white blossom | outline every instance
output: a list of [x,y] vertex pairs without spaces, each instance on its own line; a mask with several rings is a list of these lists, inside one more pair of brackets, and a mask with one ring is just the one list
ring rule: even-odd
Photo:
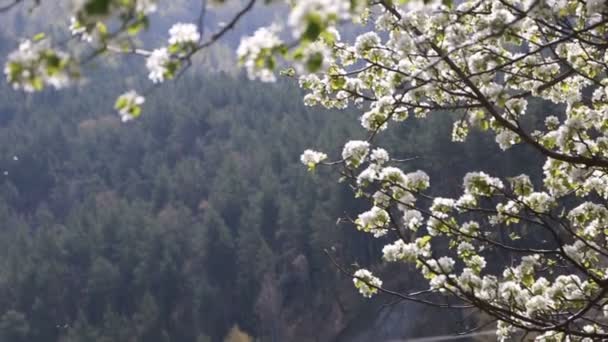
[[357,219],[356,222],[358,229],[363,231],[372,233],[376,237],[381,237],[387,233],[387,226],[390,221],[390,218],[387,211],[381,208],[374,206],[370,210],[360,214]]
[[19,48],[9,54],[5,65],[4,70],[8,83],[16,90],[22,90],[29,92],[40,91],[46,86],[51,86],[58,90],[67,87],[73,79],[72,60],[70,56],[66,53],[50,47],[48,40],[37,41],[25,40],[20,43]]
[[523,202],[531,209],[537,212],[545,213],[549,211],[554,204],[554,199],[548,194],[544,192],[535,192],[523,197]]
[[146,61],[146,66],[149,71],[149,78],[155,83],[160,83],[165,80],[165,76],[167,72],[167,65],[170,60],[170,56],[166,48],[161,48],[153,51]]
[[365,141],[361,141],[353,140],[346,143],[343,149],[342,153],[342,157],[346,162],[349,166],[357,167],[363,162],[364,158],[368,155],[369,151],[369,143]]
[[145,98],[137,93],[136,91],[131,90],[121,95],[117,100],[116,107],[118,111],[122,121],[125,122],[132,120],[139,116],[141,111],[140,106],[145,102]]
[[389,155],[387,151],[385,149],[381,148],[377,148],[372,151],[370,156],[371,160],[379,164],[383,164],[389,161]]
[[405,184],[406,178],[406,177],[402,170],[396,167],[384,167],[381,171],[379,175],[379,179],[383,181],[401,185]]
[[486,267],[487,263],[484,257],[483,257],[479,255],[474,255],[469,258],[465,258],[465,264],[470,268],[478,272],[482,270]]
[[416,231],[423,223],[423,217],[419,210],[410,209],[412,210],[406,209],[404,212],[403,217],[403,221],[406,227],[411,230]]
[[142,13],[146,15],[156,12],[158,8],[157,1],[158,0],[136,0],[135,10],[140,13]]
[[417,171],[409,173],[405,175],[405,181],[403,185],[408,189],[415,191],[426,190],[430,185],[430,178],[424,171],[418,170]]
[[584,243],[580,240],[576,240],[574,244],[564,246],[563,249],[566,255],[572,259],[574,261],[578,263],[582,263],[584,261],[585,255],[585,251],[586,247]]
[[365,56],[369,50],[375,47],[379,47],[380,43],[380,37],[374,32],[368,32],[368,33],[358,36],[354,47],[357,54],[362,55],[360,56]]
[[353,281],[355,285],[359,290],[362,295],[369,298],[378,293],[378,288],[382,287],[382,281],[378,278],[374,276],[371,272],[365,269],[360,269],[354,273]]
[[302,154],[300,158],[300,161],[305,165],[309,167],[313,166],[313,167],[325,160],[327,159],[327,155],[324,153],[316,151],[310,149],[306,149]]
[[552,300],[549,299],[544,296],[540,295],[536,295],[531,297],[526,303],[526,312],[528,316],[533,316],[534,314],[538,314],[548,310],[553,306]]
[[509,130],[505,129],[502,129],[496,136],[496,141],[499,145],[499,146],[502,150],[506,150],[518,142],[519,136],[515,133]]
[[351,2],[346,0],[307,0],[305,1],[297,1],[291,11],[288,20],[289,25],[293,28],[293,33],[295,38],[299,38],[303,34],[310,23],[308,22],[312,16],[316,16],[320,22],[324,22],[330,24],[337,20],[343,20],[350,17]]
[[422,252],[416,243],[405,243],[401,240],[398,240],[393,243],[385,246],[382,251],[384,260],[391,262],[402,261],[414,262],[420,256]]
[[475,248],[470,242],[464,241],[458,245],[457,250],[459,255],[462,255],[474,252],[475,250]]
[[82,40],[90,43],[93,40],[93,36],[88,32],[87,33],[87,28],[78,21],[75,17],[71,17],[70,21],[70,25],[69,27],[70,31],[73,36],[79,36]]
[[170,28],[169,33],[170,37],[168,41],[170,45],[185,44],[193,44],[197,43],[200,39],[200,34],[197,25],[190,23],[176,23]]
[[454,270],[455,260],[450,257],[444,256],[437,260],[438,266],[438,273],[443,273],[448,274],[452,272]]
[[259,79],[265,82],[271,82],[277,80],[273,72],[264,61],[264,59],[271,59],[270,52],[282,44],[281,40],[278,36],[277,32],[280,28],[277,26],[273,26],[268,28],[264,27],[256,30],[253,36],[242,38],[239,46],[236,52],[238,60],[246,68],[249,79]]
[[483,172],[470,172],[465,175],[464,180],[464,187],[466,192],[476,196],[487,196],[492,194],[498,189],[502,189],[503,185],[501,181],[497,178],[491,177]]

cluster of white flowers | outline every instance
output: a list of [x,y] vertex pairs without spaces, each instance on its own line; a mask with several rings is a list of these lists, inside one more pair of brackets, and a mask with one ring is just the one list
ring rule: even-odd
[[460,230],[464,235],[465,237],[478,235],[480,227],[479,223],[474,221],[470,221],[463,223],[460,228]]
[[418,246],[414,243],[406,243],[401,240],[397,240],[392,244],[385,245],[382,251],[383,253],[383,257],[385,260],[390,262],[403,261],[415,262],[419,254],[419,250]]
[[151,55],[147,58],[146,65],[149,71],[149,77],[152,82],[157,83],[162,83],[165,79],[165,75],[167,72],[167,66],[171,58],[167,48],[159,48],[152,51]]
[[354,140],[346,143],[343,149],[342,153],[342,157],[348,165],[354,167],[358,167],[365,159],[369,152],[370,147],[369,143],[365,141]]
[[466,210],[474,207],[477,205],[477,201],[476,197],[468,193],[464,193],[461,197],[456,200],[456,207],[458,211],[466,211]]
[[389,116],[395,113],[397,109],[395,106],[395,101],[392,96],[385,96],[380,99],[372,104],[370,110],[363,114],[361,118],[361,122],[362,126],[368,130],[372,131],[379,130],[383,130],[388,127],[387,122]]
[[502,150],[506,150],[513,146],[514,145],[519,142],[519,137],[515,132],[505,129],[501,129],[497,134],[495,139],[499,146]]
[[378,178],[384,182],[395,184],[404,184],[406,180],[406,176],[402,170],[396,167],[389,166],[383,168],[380,173]]
[[158,0],[136,0],[135,3],[135,8],[136,12],[146,15],[156,12],[158,8],[157,1]]
[[509,114],[515,117],[519,117],[525,115],[528,103],[527,100],[520,98],[514,98],[506,101],[505,105],[508,110],[509,110]]
[[519,196],[526,196],[532,193],[533,189],[533,186],[529,176],[524,174],[518,176],[510,178],[509,180],[513,193]]
[[371,272],[365,269],[360,269],[355,272],[353,280],[355,286],[360,292],[364,297],[371,297],[378,293],[378,288],[381,288],[382,282],[379,278],[375,277]]
[[[598,280],[607,278],[605,250],[608,245],[608,209],[598,201],[608,199],[608,92],[605,71],[608,55],[600,47],[606,40],[603,34],[608,25],[601,13],[608,8],[603,1],[578,2],[571,0],[508,2],[491,0],[471,1],[448,4],[438,1],[409,1],[405,4],[382,2],[359,18],[367,31],[351,39],[336,40],[323,46],[323,68],[317,72],[298,76],[301,87],[306,90],[305,104],[344,109],[351,105],[361,109],[360,124],[374,137],[410,116],[424,118],[435,109],[466,108],[466,115],[453,123],[452,140],[464,141],[472,129],[490,131],[503,151],[523,141],[549,157],[543,167],[543,189],[534,188],[532,178],[524,174],[509,178],[507,188],[500,179],[478,171],[466,173],[462,196],[453,198],[429,197],[422,192],[430,186],[429,177],[423,171],[411,172],[391,164],[387,151],[378,148],[371,150],[367,141],[350,141],[341,154],[348,171],[366,166],[353,176],[353,186],[372,200],[374,206],[356,219],[357,228],[379,235],[385,234],[390,223],[396,229],[408,229],[414,242],[401,239],[384,246],[382,256],[386,262],[413,262],[427,280],[432,291],[455,294],[465,301],[473,298],[506,313],[507,322],[498,317],[497,337],[506,341],[517,331],[548,326],[560,321],[559,313],[582,309],[599,289]],[[299,38],[310,24],[308,14],[319,12],[320,31],[335,24],[342,14],[327,18],[344,5],[344,18],[352,14],[342,1],[334,3],[319,0],[296,2],[289,25]],[[559,236],[558,248],[539,256],[529,244],[530,225],[543,227]],[[560,112],[548,114],[538,125],[529,124],[533,96],[557,104]],[[488,267],[496,250],[519,251],[521,263],[507,265]],[[569,340],[571,334],[550,332],[537,337],[538,341]],[[442,254],[439,250],[431,251],[431,241],[448,238],[450,248]],[[592,326],[584,326],[582,316],[575,329],[580,336],[602,331]],[[563,26],[563,18],[577,18],[577,32]],[[390,222],[388,213],[402,212],[397,222]],[[503,238],[490,229],[510,229]],[[431,199],[432,203],[426,211],[418,207]],[[582,95],[585,91],[593,91],[592,101]],[[552,54],[546,54],[540,46],[551,46]],[[586,278],[567,273],[574,269]],[[306,45],[298,53],[305,55]]]
[[498,190],[503,188],[503,183],[498,178],[492,177],[487,174],[483,172],[470,172],[465,175],[463,185],[466,193],[468,193],[474,196],[489,196],[493,194]]
[[198,43],[201,37],[198,29],[197,25],[190,23],[176,23],[170,28],[169,33],[170,36],[169,41],[169,45],[175,45],[194,44]]
[[549,211],[555,204],[553,197],[548,194],[544,192],[534,192],[526,196],[523,196],[522,200],[525,205],[532,210],[539,213],[545,213]]
[[351,166],[356,167],[360,165],[369,154],[369,159],[370,163],[367,168],[360,172],[357,178],[357,184],[364,187],[370,184],[384,176],[383,172],[382,165],[387,163],[390,159],[388,152],[384,149],[380,148],[374,149],[370,154],[369,151],[369,145],[365,142],[359,142],[345,146],[343,157],[347,156],[346,163]]
[[432,213],[435,218],[444,219],[448,217],[450,212],[455,208],[455,203],[454,199],[437,197],[434,199],[430,209]]
[[26,40],[20,43],[19,48],[8,55],[7,61],[4,68],[5,75],[9,84],[16,90],[21,89],[27,92],[30,92],[42,90],[45,86],[51,86],[56,89],[60,89],[68,86],[76,74],[73,68],[72,59],[68,54],[61,51],[50,48],[48,41],[45,39],[38,41]]
[[426,260],[426,264],[423,268],[423,274],[429,274],[436,275],[440,274],[443,275],[453,273],[456,262],[452,257],[444,256],[436,260],[432,259]]
[[580,264],[581,263],[586,259],[586,251],[587,247],[583,241],[580,240],[576,240],[574,244],[570,245],[566,245],[562,247],[566,255],[574,261]]
[[359,174],[357,178],[357,184],[360,186],[365,186],[370,184],[375,181],[378,177],[378,165],[374,164],[371,164]]
[[418,191],[427,189],[430,185],[430,178],[424,171],[418,170],[413,172],[406,174],[405,181],[406,182],[402,185],[406,188],[413,191]]
[[309,149],[308,149],[303,152],[303,153],[300,158],[300,159],[302,163],[310,168],[314,169],[314,167],[323,161],[327,159],[327,154]]
[[70,31],[73,36],[80,36],[81,39],[86,42],[91,43],[93,40],[93,35],[91,35],[88,31],[86,27],[78,21],[75,17],[71,17],[70,21],[70,25],[69,27]]
[[416,210],[410,210],[406,209],[405,211],[404,209],[403,219],[404,225],[409,229],[415,231],[423,224],[423,217],[420,211]]
[[357,37],[356,42],[354,46],[354,50],[358,56],[363,57],[367,56],[368,53],[375,48],[379,48],[381,42],[380,38],[378,34],[374,32],[368,32]]
[[360,214],[355,222],[359,230],[372,233],[376,237],[380,237],[384,235],[388,232],[388,225],[390,222],[390,217],[387,211],[379,207],[375,206],[370,209],[370,210]]
[[170,28],[168,41],[169,47],[163,47],[153,50],[148,57],[146,61],[146,66],[149,72],[148,77],[154,83],[162,83],[165,79],[172,78],[175,70],[179,65],[179,58],[185,56],[189,53],[193,52],[200,39],[200,34],[196,25],[191,23],[176,23]]
[[577,234],[593,241],[602,233],[606,239],[608,239],[605,228],[608,226],[608,209],[604,206],[590,202],[586,202],[572,209],[568,214],[568,219],[570,223],[576,230]]
[[[310,92],[305,97],[306,104],[337,108],[369,102],[360,119],[362,126],[375,135],[389,128],[390,119],[403,120],[411,113],[423,119],[433,106],[476,106],[477,102],[456,94],[468,92],[469,84],[441,81],[459,79],[458,73],[442,61],[433,59],[435,51],[429,46],[440,36],[442,41],[435,44],[460,51],[450,56],[454,65],[463,66],[474,75],[469,79],[494,107],[495,113],[474,109],[468,110],[466,119],[456,121],[452,134],[455,141],[464,141],[470,129],[479,128],[492,131],[501,149],[505,150],[518,143],[535,139],[542,148],[564,154],[590,158],[608,158],[608,133],[605,122],[608,111],[608,97],[604,88],[598,87],[594,94],[594,108],[582,100],[581,91],[591,83],[582,75],[565,77],[557,86],[543,86],[562,73],[560,60],[566,60],[576,69],[588,75],[598,75],[604,57],[593,45],[578,43],[558,44],[556,59],[535,52],[526,56],[506,45],[530,41],[530,49],[537,44],[541,31],[533,18],[520,18],[514,8],[527,9],[544,20],[553,20],[552,13],[584,13],[584,5],[564,0],[564,4],[547,6],[543,1],[533,6],[516,4],[513,8],[495,1],[464,1],[455,6],[454,13],[464,13],[476,6],[487,10],[488,16],[445,14],[448,8],[433,12],[421,4],[413,11],[396,7],[401,17],[398,21],[387,11],[379,11],[375,24],[377,31],[388,31],[387,37],[372,31],[359,35],[352,44],[342,42],[333,47],[337,73],[349,76],[304,75],[300,77],[302,87]],[[532,320],[542,320],[560,310],[580,308],[586,297],[597,292],[597,285],[572,275],[554,275],[553,280],[537,275],[543,267],[551,267],[563,259],[544,259],[532,253],[522,257],[519,266],[505,266],[502,276],[486,274],[491,254],[481,255],[488,246],[487,238],[494,235],[485,230],[502,224],[516,226],[528,215],[551,215],[560,211],[565,213],[578,238],[562,247],[566,258],[583,266],[603,257],[594,250],[607,247],[608,240],[603,234],[608,221],[608,211],[602,206],[588,203],[571,210],[565,209],[559,198],[573,194],[582,197],[592,194],[608,199],[608,174],[598,167],[590,169],[550,158],[544,166],[544,191],[534,189],[531,178],[524,174],[509,179],[509,189],[500,179],[481,172],[467,172],[463,182],[464,193],[457,199],[434,197],[426,218],[415,206],[417,194],[429,187],[429,177],[422,171],[410,173],[388,164],[388,154],[370,151],[368,143],[359,141],[344,148],[343,158],[351,169],[370,162],[356,177],[356,186],[369,190],[368,184],[379,183],[381,190],[373,194],[374,207],[358,218],[357,227],[371,232],[373,227],[386,227],[388,220],[383,214],[393,206],[404,213],[400,222],[389,222],[417,233],[430,234],[413,242],[398,240],[383,247],[383,259],[388,262],[413,262],[429,282],[430,289],[443,293],[462,293]],[[522,139],[520,120],[527,115],[529,104],[522,91],[567,106],[565,116],[547,116],[543,130],[534,131]],[[445,255],[431,258],[430,240],[447,236],[458,259]],[[534,324],[516,319],[512,322],[499,321],[497,332],[498,338],[507,339],[517,330]],[[500,40],[486,37],[500,32],[511,21],[520,38]],[[486,219],[459,223],[457,215],[488,211]],[[483,208],[488,199],[496,200],[494,209]],[[497,70],[505,71],[504,80],[498,81]],[[522,239],[513,230],[510,240]],[[426,48],[431,52],[424,58],[419,56]],[[417,230],[426,222],[427,231]],[[426,34],[417,36],[416,29]]]
[[118,111],[122,121],[125,122],[132,120],[139,116],[141,113],[141,105],[145,102],[145,98],[137,93],[136,91],[131,90],[118,97],[114,108]]
[[377,148],[372,151],[372,152],[370,156],[371,160],[376,163],[380,165],[381,165],[389,161],[389,155],[387,151],[385,149],[381,148]]
[[[400,169],[396,167],[388,166],[383,168],[382,168],[377,176],[377,179],[389,185],[397,185],[393,188],[395,192],[403,193],[404,189],[411,192],[427,189],[430,184],[429,176],[424,172],[420,170],[406,174]],[[402,196],[395,196],[398,198]]]
[[259,79],[265,82],[271,82],[277,79],[269,65],[274,61],[272,54],[274,50],[283,45],[282,41],[277,34],[279,30],[278,26],[267,27],[257,29],[253,35],[242,39],[236,52],[238,60],[245,68],[250,79]]
[[290,12],[288,22],[292,29],[293,34],[295,38],[300,38],[308,28],[311,25],[322,23],[326,25],[331,25],[340,20],[345,20],[349,18],[351,13],[351,1],[345,0],[308,0],[306,1],[297,1]]

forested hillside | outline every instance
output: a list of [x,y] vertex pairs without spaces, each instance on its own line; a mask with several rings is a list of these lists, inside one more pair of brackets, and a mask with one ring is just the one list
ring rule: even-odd
[[2,129],[0,134],[3,176],[1,182],[2,261],[1,278],[2,334],[12,341],[50,341],[62,336],[65,341],[128,340],[133,337],[148,341],[195,341],[200,335],[219,339],[235,323],[257,335],[270,334],[271,326],[258,326],[258,320],[284,326],[275,321],[283,301],[307,303],[319,287],[322,261],[312,261],[330,236],[335,218],[346,205],[340,200],[341,192],[328,181],[324,191],[316,191],[312,179],[296,163],[305,138],[313,135],[341,136],[346,128],[334,123],[330,117],[307,112],[298,102],[294,88],[275,87],[262,90],[256,85],[219,76],[206,79],[186,80],[173,90],[163,89],[158,102],[148,104],[154,111],[139,123],[124,125],[87,91],[25,99],[10,93],[1,100]]
[[[339,175],[321,169],[310,176],[297,158],[310,143],[332,151],[346,134],[359,134],[359,128],[346,125],[358,113],[310,111],[301,104],[298,91],[289,81],[270,87],[219,75],[194,77],[158,90],[147,105],[148,113],[140,121],[124,124],[107,108],[102,95],[89,93],[86,88],[31,97],[3,91],[0,103],[0,168],[3,173],[0,183],[0,254],[0,333],[5,341],[173,341],[182,342],[221,341],[234,324],[263,341],[308,340],[331,340],[356,317],[362,301],[355,295],[348,278],[341,277],[322,252],[330,247],[341,261],[367,263],[379,254],[380,243],[356,232],[347,224],[336,225],[337,217],[356,214],[358,208],[347,188],[335,182]],[[451,130],[449,114],[437,114],[436,132],[417,130],[415,122],[395,134],[408,143],[395,146],[395,151],[405,157],[420,156],[411,166],[436,170],[437,186],[457,189],[463,168],[472,163],[492,165],[492,156],[465,152],[464,146],[450,143],[443,132]],[[411,281],[405,273],[401,281]]]
[[[271,87],[219,74],[187,77],[158,89],[149,95],[144,118],[124,125],[103,100],[115,94],[110,75],[102,76],[108,85],[93,95],[86,86],[61,93],[52,92],[31,96],[10,92],[2,85],[0,101],[0,340],[15,342],[76,342],[89,341],[194,342],[238,340],[246,334],[261,341],[331,341],[342,336],[355,336],[362,330],[380,324],[361,307],[372,305],[356,295],[351,279],[341,275],[322,252],[328,247],[340,262],[369,264],[378,257],[383,242],[356,232],[349,224],[335,224],[338,217],[355,216],[361,209],[346,186],[335,182],[339,175],[320,168],[311,176],[299,162],[300,152],[310,146],[336,152],[347,135],[364,135],[356,125],[357,112],[324,112],[304,107],[294,82],[289,79]],[[518,162],[497,164],[492,151],[482,154],[473,147],[494,144],[477,135],[467,145],[450,143],[451,117],[443,113],[434,114],[432,129],[420,130],[415,118],[392,135],[395,156],[420,158],[410,162],[412,170],[423,167],[430,171],[436,187],[458,190],[465,169],[473,165],[510,176],[526,162],[521,151],[514,151]],[[402,331],[400,322],[386,319],[391,325],[373,332],[409,336],[441,331]],[[394,286],[417,282],[404,267]],[[437,312],[416,315],[416,322],[428,322]]]

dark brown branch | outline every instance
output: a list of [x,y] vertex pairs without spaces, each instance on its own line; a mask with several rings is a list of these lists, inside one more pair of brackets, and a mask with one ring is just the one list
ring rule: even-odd
[[14,0],[10,3],[2,6],[0,6],[0,13],[7,12],[16,6],[23,2],[23,0]]

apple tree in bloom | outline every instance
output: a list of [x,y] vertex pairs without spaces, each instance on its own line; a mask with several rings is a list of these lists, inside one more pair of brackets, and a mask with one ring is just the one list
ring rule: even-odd
[[[289,10],[285,22],[270,23],[243,38],[235,54],[250,78],[272,82],[281,74],[298,78],[306,105],[360,111],[360,123],[369,134],[344,143],[341,155],[332,155],[311,149],[303,152],[300,160],[312,171],[319,167],[336,168],[358,197],[369,200],[369,209],[351,220],[354,228],[388,242],[379,257],[386,263],[411,263],[428,282],[408,292],[385,288],[381,279],[366,268],[352,271],[354,285],[366,298],[381,293],[431,305],[478,309],[495,326],[498,340],[524,337],[544,341],[593,341],[608,339],[608,77],[608,3],[600,0],[478,0],[456,1],[377,0],[286,0]],[[455,113],[452,140],[464,141],[472,129],[492,134],[502,151],[522,143],[532,148],[544,162],[542,180],[536,183],[525,173],[502,179],[480,170],[470,170],[462,181],[462,193],[455,197],[434,197],[427,191],[434,181],[422,170],[411,170],[405,161],[391,158],[391,151],[378,145],[375,139],[393,126],[407,124],[406,119],[422,120],[438,111]],[[160,9],[154,0],[74,0],[70,27],[73,37],[89,45],[92,56],[108,53],[142,55],[152,85],[166,82],[187,69],[192,57],[218,40],[251,10],[257,1],[248,0],[226,25],[206,34],[202,29],[207,8],[204,0],[200,16],[193,23],[177,23],[169,30],[165,47],[139,47],[130,39],[148,24],[148,14]],[[8,82],[17,90],[36,91],[46,87],[63,88],[82,77],[78,67],[82,57],[55,48],[47,36],[28,38],[8,56],[4,71]],[[139,117],[145,98],[131,89],[117,99],[116,108],[124,121]],[[533,114],[543,119],[529,124],[528,101],[550,104],[559,110]],[[22,2],[15,0],[5,10]]]

